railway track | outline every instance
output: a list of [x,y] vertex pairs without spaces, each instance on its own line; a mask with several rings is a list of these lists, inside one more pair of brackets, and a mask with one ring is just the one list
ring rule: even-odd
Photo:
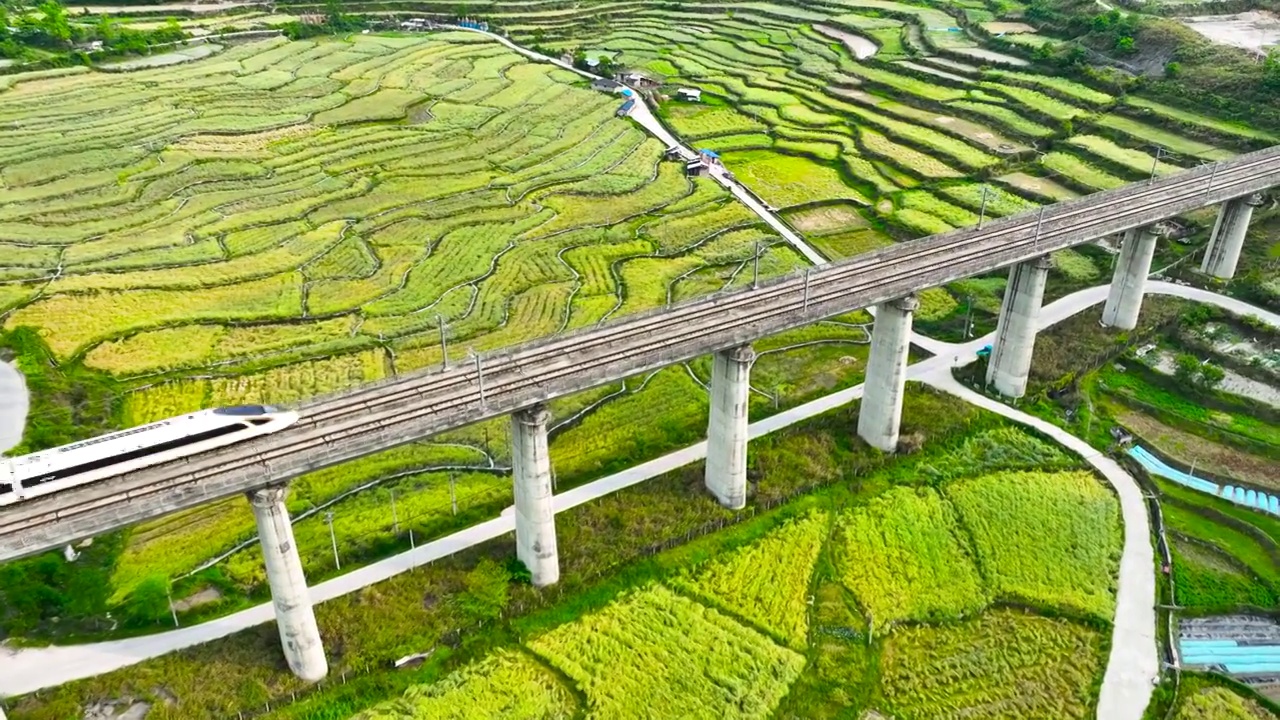
[[759,289],[724,292],[626,318],[612,324],[518,346],[445,370],[426,371],[303,404],[297,425],[267,438],[38,499],[0,512],[0,561],[51,547],[51,535],[75,531],[81,537],[274,482],[455,427],[507,413],[533,403],[659,367],[915,291],[987,271],[1280,183],[1280,146],[1145,183],[1137,183],[988,223],[981,229],[957,230],[760,284]]

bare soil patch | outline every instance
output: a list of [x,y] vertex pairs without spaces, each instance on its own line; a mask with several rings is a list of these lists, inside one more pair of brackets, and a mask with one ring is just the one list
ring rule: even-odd
[[786,218],[795,228],[803,233],[821,234],[854,228],[868,227],[868,223],[853,205],[845,204],[832,204],[798,210],[786,214]]
[[1272,489],[1280,489],[1280,478],[1276,477],[1274,461],[1218,444],[1188,432],[1168,426],[1145,414],[1117,405],[1112,407],[1116,419],[1156,445],[1160,451],[1187,465],[1194,461],[1198,467],[1245,482]]

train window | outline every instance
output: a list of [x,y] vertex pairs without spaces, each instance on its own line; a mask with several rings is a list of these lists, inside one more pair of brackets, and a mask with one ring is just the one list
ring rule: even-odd
[[268,418],[251,418],[247,421],[255,426],[259,426],[267,424],[272,421]]
[[238,416],[251,415],[262,415],[268,410],[260,405],[242,405],[240,406],[233,406],[217,408],[212,412],[221,415],[234,415]]
[[0,494],[5,494],[13,492],[13,485],[6,483],[0,483]]
[[235,423],[162,443],[119,454],[96,459],[92,461],[53,472],[49,474],[22,480],[21,484],[24,489],[116,464],[219,437],[248,428],[242,423]]

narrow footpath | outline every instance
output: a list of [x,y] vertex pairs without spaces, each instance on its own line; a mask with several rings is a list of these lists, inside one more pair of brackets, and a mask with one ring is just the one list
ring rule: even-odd
[[[711,176],[778,233],[810,262],[817,266],[827,264],[828,260],[814,249],[802,238],[757,200],[741,184],[727,176],[727,171],[722,165],[711,168]],[[694,160],[698,154],[676,138],[656,116],[642,94],[634,88],[629,88],[638,100],[628,115],[651,134],[667,146],[678,148],[683,160]],[[503,36],[487,31],[457,26],[445,26],[451,29],[473,32],[484,35],[533,60],[552,64],[592,80],[603,79],[597,75],[580,69],[559,59],[546,56],[518,45]]]
[[[1097,468],[1115,489],[1120,499],[1125,532],[1111,650],[1099,702],[1098,717],[1107,720],[1141,720],[1159,670],[1155,626],[1155,573],[1147,515],[1141,491],[1135,480],[1113,461],[1061,429],[973,391],[953,380],[951,368],[972,361],[977,350],[993,341],[993,334],[956,345],[913,334],[913,342],[934,356],[909,367],[908,376],[1047,434]],[[13,649],[0,647],[0,696],[14,696],[123,668],[138,662],[226,636],[274,620],[272,604],[266,603],[213,621],[143,637],[73,646]],[[317,603],[336,598],[515,530],[512,514],[505,514],[311,587],[312,600]],[[558,513],[705,458],[706,442],[702,442],[554,496],[555,508]],[[862,396],[863,385],[842,390],[751,424],[748,432],[753,439],[839,407]],[[1165,282],[1148,282],[1147,293],[1172,295],[1211,304],[1238,314],[1254,315],[1280,327],[1280,316],[1215,293]],[[714,177],[817,266],[828,262],[719,168]],[[1041,330],[1106,299],[1107,285],[1083,290],[1044,306],[1040,316]],[[636,103],[631,116],[662,142],[679,148],[688,160],[696,156],[664,127],[645,102]],[[597,76],[521,47],[496,34],[467,28],[454,28],[483,34],[530,58],[555,65],[592,79]],[[0,363],[0,399],[7,399],[5,369],[9,367]],[[0,447],[4,447],[4,427],[0,425]],[[25,387],[19,395],[25,411]]]
[[[1110,658],[1101,692],[1098,717],[1107,720],[1140,720],[1147,704],[1159,666],[1155,636],[1155,578],[1147,515],[1138,483],[1114,462],[1063,430],[962,386],[952,378],[951,368],[972,361],[976,351],[994,340],[992,334],[957,345],[921,337],[936,355],[909,367],[908,376],[1047,434],[1097,468],[1114,487],[1120,499],[1125,532]],[[104,673],[275,620],[270,602],[225,617],[193,626],[142,637],[72,646],[0,650],[0,696],[13,696]],[[318,603],[339,597],[513,531],[514,519],[508,513],[311,587],[312,600]],[[701,442],[554,496],[556,512],[561,512],[705,458],[706,442]],[[842,406],[863,395],[862,384],[833,393],[750,424],[750,438],[757,438]],[[1280,316],[1230,298],[1190,287],[1149,281],[1146,292],[1190,298],[1280,325]],[[1083,290],[1046,305],[1041,314],[1041,330],[1106,299],[1106,286]]]

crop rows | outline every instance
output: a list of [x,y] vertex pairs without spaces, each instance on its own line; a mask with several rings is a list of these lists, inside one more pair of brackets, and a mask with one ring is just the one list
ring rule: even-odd
[[527,646],[573,680],[586,696],[590,716],[615,718],[688,717],[766,718],[803,667],[804,658],[721,614],[678,595],[658,584],[636,591],[598,611],[532,639]]
[[816,513],[786,525],[747,547],[699,567],[688,576],[677,581],[675,587],[709,599],[715,604],[762,627],[794,647],[802,647],[808,632],[808,618],[805,609],[814,564],[827,536],[827,516]]

